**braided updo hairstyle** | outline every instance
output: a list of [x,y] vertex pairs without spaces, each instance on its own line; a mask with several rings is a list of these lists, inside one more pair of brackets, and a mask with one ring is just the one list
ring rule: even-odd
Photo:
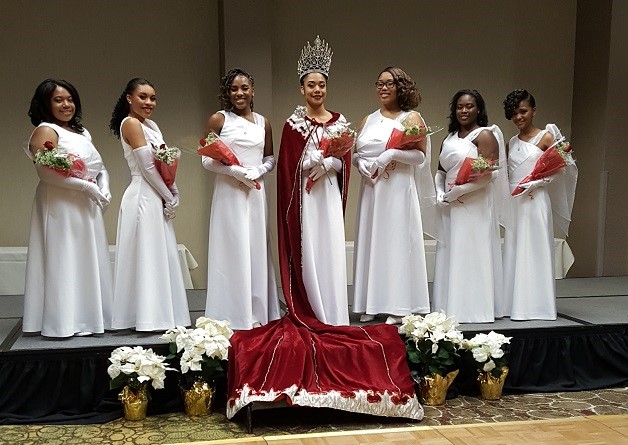
[[503,102],[505,115],[506,119],[511,120],[515,110],[519,105],[523,101],[527,101],[532,108],[536,107],[535,100],[533,96],[525,89],[518,89],[513,91],[508,94]]
[[[222,108],[227,111],[231,111],[233,109],[233,105],[230,98],[230,89],[233,82],[236,77],[242,76],[248,79],[250,83],[252,88],[254,87],[254,79],[250,74],[243,70],[239,68],[235,68],[228,71],[224,77],[222,77],[221,81],[219,99],[220,99]],[[251,98],[251,112],[253,109],[253,101]]]
[[120,126],[123,119],[129,115],[130,109],[130,105],[127,100],[127,95],[131,95],[140,85],[148,85],[154,89],[154,86],[147,80],[143,78],[132,78],[127,84],[125,89],[118,99],[114,107],[109,125],[110,131],[120,140]]

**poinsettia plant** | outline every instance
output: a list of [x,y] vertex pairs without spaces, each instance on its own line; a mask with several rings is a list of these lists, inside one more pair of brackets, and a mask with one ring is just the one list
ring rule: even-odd
[[190,386],[197,380],[201,379],[209,383],[224,375],[224,370],[221,362],[227,360],[230,344],[229,340],[233,334],[228,321],[215,320],[203,317],[198,317],[194,329],[181,326],[168,330],[161,338],[169,341],[169,352],[168,359],[178,358],[183,381],[186,386]]
[[458,351],[463,338],[462,333],[456,328],[458,324],[453,317],[447,317],[444,312],[433,312],[424,316],[418,315],[409,315],[403,318],[399,331],[405,338],[406,351],[410,365],[412,378],[417,381],[422,377],[438,374],[444,376],[458,367],[458,361],[460,357]]
[[154,353],[151,348],[145,350],[142,346],[130,347],[124,346],[113,350],[109,359],[111,363],[107,371],[112,380],[110,382],[110,389],[113,389],[124,386],[128,386],[135,391],[143,384],[150,382],[155,389],[160,389],[164,388],[164,381],[166,377],[166,371],[175,369],[167,366],[165,362],[166,357]]
[[499,377],[502,373],[507,363],[505,345],[510,343],[512,337],[508,337],[490,330],[489,334],[481,333],[476,335],[469,340],[463,340],[461,347],[470,352],[472,355],[478,371],[490,373],[494,377]]

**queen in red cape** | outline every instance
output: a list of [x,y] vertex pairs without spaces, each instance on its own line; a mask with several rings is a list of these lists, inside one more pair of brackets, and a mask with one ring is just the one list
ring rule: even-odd
[[[283,400],[290,405],[333,408],[354,412],[421,419],[424,413],[416,398],[405,357],[405,348],[395,327],[387,325],[349,327],[346,286],[343,213],[346,202],[349,174],[349,153],[340,158],[322,156],[319,145],[325,128],[347,126],[343,115],[325,109],[326,88],[332,53],[326,43],[317,37],[313,46],[306,45],[297,66],[306,107],[299,107],[288,119],[283,129],[278,166],[278,225],[281,280],[288,313],[280,320],[250,331],[237,332],[232,338],[229,361],[227,417],[231,418],[240,409],[255,401],[273,402]],[[305,189],[308,178],[317,178],[309,194]]]

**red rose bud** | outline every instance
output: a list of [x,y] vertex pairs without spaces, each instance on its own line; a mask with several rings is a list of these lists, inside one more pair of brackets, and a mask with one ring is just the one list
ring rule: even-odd
[[563,151],[568,153],[569,152],[572,150],[572,146],[571,145],[567,145],[563,147]]
[[206,142],[206,139],[205,138],[201,138],[199,141],[199,143],[201,146],[205,146]]
[[44,144],[44,146],[46,149],[50,149],[54,148],[54,144],[50,141],[46,141]]

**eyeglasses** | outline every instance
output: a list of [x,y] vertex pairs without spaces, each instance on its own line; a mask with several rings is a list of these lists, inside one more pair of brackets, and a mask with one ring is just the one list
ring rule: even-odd
[[392,80],[389,80],[385,82],[380,81],[376,81],[375,84],[375,85],[378,90],[383,88],[384,86],[390,89],[394,87],[396,87],[396,82]]

